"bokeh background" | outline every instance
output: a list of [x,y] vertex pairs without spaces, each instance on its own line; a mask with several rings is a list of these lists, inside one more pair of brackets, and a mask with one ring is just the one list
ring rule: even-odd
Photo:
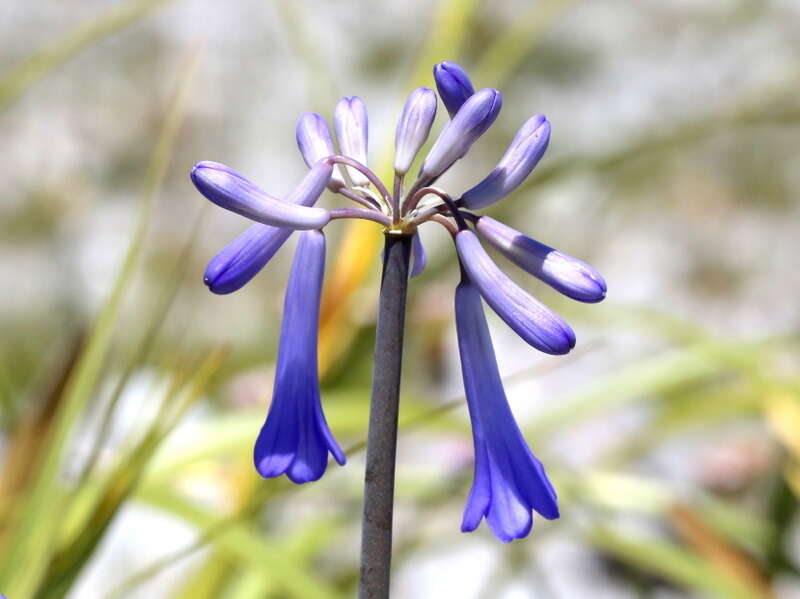
[[505,106],[497,122],[442,183],[457,194],[491,169],[518,127],[531,113],[546,113],[554,128],[549,151],[526,185],[489,212],[509,224],[596,266],[608,279],[609,297],[600,305],[573,304],[504,263],[507,273],[570,320],[578,334],[578,348],[567,358],[539,355],[488,314],[510,401],[533,449],[547,464],[561,496],[562,519],[537,522],[530,538],[504,546],[483,527],[469,535],[458,532],[471,477],[472,447],[456,349],[452,304],[458,269],[448,234],[431,224],[421,230],[431,264],[410,288],[399,458],[393,596],[487,598],[682,598],[771,599],[800,597],[798,311],[800,236],[800,5],[796,1],[432,0],[385,2],[154,0],[41,1],[0,5],[0,151],[4,163],[0,210],[0,456],[0,591],[13,599],[220,598],[335,598],[355,595],[365,434],[381,238],[377,227],[331,226],[320,347],[324,407],[334,432],[348,451],[347,467],[331,466],[322,481],[300,487],[255,476],[250,451],[269,402],[291,241],[251,284],[230,296],[212,296],[201,283],[206,261],[247,226],[243,219],[209,205],[189,184],[188,169],[202,158],[228,163],[279,196],[289,191],[306,170],[293,142],[296,117],[306,109],[330,115],[339,96],[358,94],[370,108],[370,161],[385,174],[396,118],[411,87],[432,84],[431,66],[450,59],[467,67],[478,87],[501,87]]

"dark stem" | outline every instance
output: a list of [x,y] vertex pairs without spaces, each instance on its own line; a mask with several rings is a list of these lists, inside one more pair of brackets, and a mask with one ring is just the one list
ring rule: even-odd
[[366,459],[359,599],[389,599],[395,465],[406,296],[412,236],[386,232],[384,262],[380,293]]

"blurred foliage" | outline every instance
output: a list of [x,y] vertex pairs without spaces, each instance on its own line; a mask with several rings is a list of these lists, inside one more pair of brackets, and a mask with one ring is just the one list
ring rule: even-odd
[[[377,230],[356,224],[343,233],[328,269],[320,341],[327,418],[354,463],[311,486],[259,480],[251,468],[251,447],[260,422],[278,328],[267,318],[215,336],[198,325],[205,312],[196,297],[203,260],[195,249],[205,232],[203,218],[169,206],[176,180],[187,195],[185,162],[206,157],[193,155],[204,117],[195,79],[216,48],[178,37],[182,57],[171,77],[169,102],[153,100],[136,145],[85,169],[88,175],[19,191],[27,209],[4,212],[3,230],[14,245],[43,232],[53,256],[62,253],[58,224],[67,219],[76,188],[140,177],[137,221],[114,275],[100,282],[105,300],[96,308],[66,304],[2,320],[5,342],[0,353],[0,403],[3,441],[0,483],[0,591],[12,599],[84,597],[86,581],[102,561],[114,561],[114,576],[104,578],[104,599],[128,597],[329,598],[352,596],[356,585],[360,476],[374,326],[369,317],[377,267]],[[587,310],[552,302],[598,332],[596,341],[580,346],[573,357],[530,363],[506,378],[509,386],[549,384],[560,392],[522,424],[529,441],[551,470],[563,501],[561,521],[538,522],[531,538],[508,547],[496,545],[484,528],[466,541],[491,547],[486,586],[474,596],[496,597],[522,583],[530,597],[553,596],[552,578],[587,575],[543,567],[546,545],[555,541],[577,544],[594,563],[592,586],[610,583],[645,598],[666,587],[682,596],[770,599],[800,590],[795,525],[800,484],[800,386],[796,319],[748,336],[723,333],[663,302],[614,301],[615,289],[636,283],[619,278],[607,303]],[[688,199],[709,208],[694,218],[710,226],[722,209],[743,210],[753,196],[781,219],[795,219],[799,180],[784,168],[783,156],[797,156],[798,64],[793,76],[722,106],[702,103],[684,119],[671,118],[597,149],[584,146],[561,149],[545,161],[519,194],[584,184],[593,191],[602,178],[620,197],[596,197],[586,211],[608,210],[611,236],[589,223],[586,244],[635,235],[626,224],[636,210],[650,210],[649,220],[683,208],[681,176],[700,182]],[[429,269],[412,289],[406,394],[403,398],[396,577],[420,565],[420,555],[455,551],[459,513],[471,479],[471,455],[462,397],[441,400],[452,351],[449,290],[454,268],[451,252],[433,253]],[[499,10],[476,0],[438,0],[419,10],[414,27],[355,60],[375,79],[393,71],[398,92],[429,83],[429,66],[440,59],[466,60],[481,85],[505,86],[522,77],[547,76],[558,83],[589,74],[599,57],[554,34],[567,15],[592,10],[591,3],[551,0],[516,12]],[[26,118],[26,92],[58,76],[69,61],[151,18],[166,0],[127,0],[35,51],[0,76],[0,119]],[[291,55],[307,78],[311,106],[331,106],[339,87],[329,58],[313,37],[320,4],[273,3]],[[125,537],[136,535],[135,510],[150,510],[186,526],[192,534],[184,544],[165,539],[161,553],[134,567],[126,561]],[[739,270],[726,273],[718,260],[693,253],[686,284],[712,315],[713,290],[737,293]],[[754,3],[734,2],[728,12],[704,15],[708,30],[745,27],[762,14]],[[670,456],[698,467],[669,478],[655,465]],[[642,7],[622,9],[664,11],[666,27],[681,16],[682,7]],[[512,199],[493,211],[522,229]],[[585,461],[575,458],[581,438],[600,438]],[[385,174],[390,165],[391,145],[387,140],[376,167]],[[243,342],[245,326],[257,330],[262,346]],[[264,303],[280,300],[280,284]],[[432,454],[444,463],[431,473]],[[716,187],[699,176],[714,172]],[[620,41],[635,53],[637,40]],[[38,102],[56,107],[58,96]],[[417,466],[417,449],[428,469]]]

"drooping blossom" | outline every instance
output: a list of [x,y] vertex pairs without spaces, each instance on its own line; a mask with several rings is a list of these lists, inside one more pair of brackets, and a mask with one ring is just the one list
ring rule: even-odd
[[548,479],[543,466],[530,450],[514,418],[505,395],[481,301],[481,295],[466,275],[456,289],[455,310],[462,373],[472,427],[475,456],[473,485],[463,514],[462,531],[473,531],[484,517],[494,534],[502,541],[506,542],[526,536],[532,527],[532,509],[548,519],[559,518],[556,492]]
[[284,302],[284,317],[281,331],[272,400],[267,418],[256,441],[254,455],[256,470],[265,478],[286,474],[295,484],[318,480],[325,473],[329,452],[339,464],[345,464],[345,456],[329,429],[321,407],[317,367],[317,344],[320,300],[324,273],[325,253],[325,238],[322,231],[304,231],[300,237],[290,275]]

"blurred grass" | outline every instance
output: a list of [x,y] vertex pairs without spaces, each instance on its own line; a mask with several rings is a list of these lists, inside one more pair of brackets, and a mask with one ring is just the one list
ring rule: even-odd
[[0,78],[0,111],[7,109],[22,97],[25,92],[38,81],[86,49],[95,45],[104,39],[139,21],[160,8],[175,0],[139,0],[121,3],[102,15],[89,20],[82,26],[58,39],[50,45],[36,52],[21,62]]
[[54,541],[61,512],[50,508],[53,502],[60,503],[69,499],[60,481],[60,471],[69,449],[70,434],[92,399],[117,325],[123,300],[130,286],[141,256],[154,202],[169,165],[177,137],[190,97],[191,84],[199,57],[195,55],[183,66],[180,84],[166,116],[160,136],[156,143],[143,186],[141,208],[129,247],[107,301],[103,307],[57,402],[50,427],[40,437],[42,455],[32,463],[26,490],[13,500],[16,507],[7,508],[7,513],[13,515],[9,525],[4,526],[2,540],[3,553],[8,556],[0,565],[0,587],[13,597],[25,598],[34,596],[55,550]]

